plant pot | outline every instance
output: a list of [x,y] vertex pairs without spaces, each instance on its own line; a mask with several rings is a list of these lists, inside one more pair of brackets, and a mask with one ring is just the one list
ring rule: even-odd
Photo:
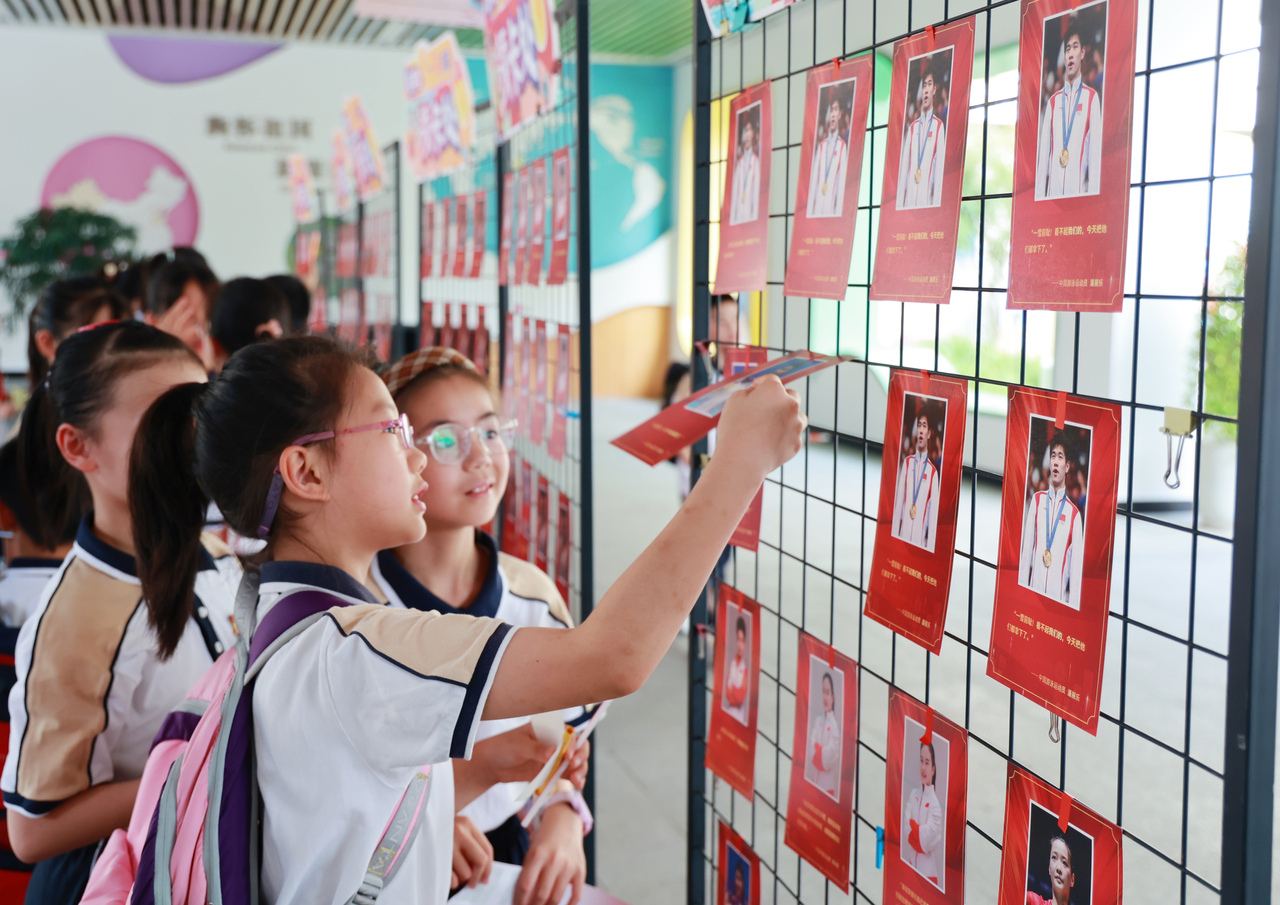
[[1202,438],[1199,495],[1199,521],[1202,528],[1229,533],[1234,524],[1237,465],[1237,444],[1208,430]]

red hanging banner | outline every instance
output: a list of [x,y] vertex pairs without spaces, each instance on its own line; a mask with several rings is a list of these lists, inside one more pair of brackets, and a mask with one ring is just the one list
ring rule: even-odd
[[425,279],[433,277],[435,228],[435,207],[434,203],[429,202],[422,205],[421,214],[420,257],[420,279]]
[[570,221],[571,178],[570,171],[571,160],[569,148],[561,148],[552,154],[552,230],[551,251],[546,285],[560,285],[566,282],[568,269]]
[[513,218],[516,188],[514,174],[509,172],[504,175],[502,201],[500,213],[500,227],[498,277],[499,285],[508,285],[511,262]]
[[557,335],[557,351],[555,369],[555,382],[552,412],[552,424],[547,446],[548,454],[557,462],[562,461],[566,449],[568,410],[570,402],[570,378],[571,374],[570,349],[570,330],[568,324],[559,324]]
[[547,175],[546,158],[539,158],[528,168],[532,183],[529,201],[529,232],[525,282],[535,286],[540,284],[545,247],[546,191],[546,179]]
[[456,226],[456,233],[452,273],[454,277],[464,277],[467,273],[467,257],[469,244],[468,231],[468,203],[471,196],[461,195],[454,199]]
[[535,555],[534,562],[538,569],[546,573],[548,569],[550,503],[550,487],[548,479],[545,475],[539,474],[537,480],[537,514]]
[[564,601],[569,602],[571,555],[571,542],[572,534],[570,501],[566,493],[560,491],[558,502],[558,523],[555,567],[556,565],[555,579],[556,587]]
[[534,368],[535,372],[533,404],[531,413],[530,440],[536,445],[542,443],[546,423],[547,401],[548,354],[547,343],[547,326],[545,320],[538,320],[535,327],[534,346]]
[[520,353],[519,360],[519,396],[517,416],[520,434],[530,438],[532,422],[532,406],[531,391],[533,363],[533,330],[531,320],[526,317],[521,319]]
[[518,285],[525,283],[526,260],[528,249],[529,209],[531,205],[532,185],[529,167],[524,167],[519,171],[517,187],[518,196],[515,200],[516,208],[516,235],[513,283]]
[[[731,545],[754,552],[758,552],[763,503],[763,484],[756,494],[739,524],[730,539]],[[724,373],[726,377],[734,377],[751,368],[768,362],[768,350],[761,347],[725,347],[723,353]]]
[[479,191],[474,194],[473,226],[472,231],[473,235],[469,276],[474,279],[480,277],[487,244],[487,199],[485,191]]
[[758,856],[747,845],[743,839],[723,822],[719,821],[717,888],[716,905],[760,905],[760,864]]
[[729,114],[730,126],[730,142],[719,228],[719,251],[713,294],[746,291],[763,291],[766,285],[771,144],[771,83],[767,80],[745,90],[731,101]]

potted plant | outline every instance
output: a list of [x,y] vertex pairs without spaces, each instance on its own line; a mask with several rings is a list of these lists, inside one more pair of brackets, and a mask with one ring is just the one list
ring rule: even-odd
[[[1236,249],[1226,260],[1215,286],[1215,295],[1229,300],[1211,300],[1207,303],[1204,330],[1204,390],[1202,411],[1235,419],[1238,413],[1243,307],[1246,247],[1238,244]],[[1200,452],[1200,520],[1202,526],[1224,529],[1234,524],[1237,446],[1237,426],[1234,420],[1227,422],[1209,420],[1203,423]],[[1194,369],[1199,370],[1198,347]]]

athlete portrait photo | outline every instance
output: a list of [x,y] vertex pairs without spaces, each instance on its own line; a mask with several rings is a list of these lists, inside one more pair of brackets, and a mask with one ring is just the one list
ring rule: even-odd
[[1093,839],[1069,822],[1065,833],[1060,827],[1057,815],[1032,800],[1030,807],[1025,905],[1092,905],[1091,868],[1093,857]]
[[750,667],[752,620],[752,615],[729,601],[725,601],[726,611],[726,626],[729,630],[724,657],[725,671],[721,704],[723,710],[743,725],[749,725]]
[[924,741],[925,726],[904,715],[901,838],[900,859],[941,891],[945,893],[946,846],[945,841],[949,754],[949,742],[935,732],[928,741]]
[[805,755],[804,779],[835,800],[839,801],[842,746],[843,682],[843,671],[810,654],[808,716],[809,722]]
[[760,216],[759,205],[761,178],[761,156],[767,149],[761,149],[760,136],[761,104],[757,102],[742,109],[737,114],[734,131],[736,151],[731,194],[729,225],[738,225],[753,222]]
[[1099,0],[1045,20],[1040,97],[1040,118],[1037,146],[1035,200],[1045,200],[1098,194],[1100,188],[1103,132],[1102,109],[1105,78],[1105,49],[1109,0]]
[[727,865],[724,895],[721,905],[748,905],[751,901],[751,890],[750,886],[751,870],[747,858],[730,842],[726,842],[726,859]]
[[909,60],[906,104],[898,170],[897,206],[899,210],[937,207],[941,205],[946,153],[946,129],[954,48],[948,47]]
[[853,100],[856,88],[856,77],[822,85],[819,89],[817,126],[815,133],[806,212],[809,218],[838,217],[842,215],[847,175]]
[[1028,463],[1018,574],[1019,585],[1079,611],[1085,542],[1085,509],[1087,497],[1092,431],[1088,427],[1068,422],[1059,430],[1052,419],[1031,415],[1029,424]]
[[944,445],[947,401],[942,398],[904,392],[902,425],[892,519],[892,535],[930,552],[934,551],[939,511],[941,462]]
[[553,240],[557,241],[567,239],[569,231],[569,197],[570,193],[568,171],[568,155],[559,155],[554,157],[553,168]]

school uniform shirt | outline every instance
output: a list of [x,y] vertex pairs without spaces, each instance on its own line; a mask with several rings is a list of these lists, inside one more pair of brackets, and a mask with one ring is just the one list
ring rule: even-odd
[[1052,96],[1041,120],[1038,143],[1035,198],[1040,199],[1064,197],[1098,193],[1100,185],[1102,146],[1102,120],[1097,92],[1077,78]]
[[836,133],[831,133],[819,143],[812,161],[807,207],[807,217],[841,216],[848,157],[847,143]]
[[895,492],[892,532],[894,536],[926,549],[932,548],[936,534],[939,485],[938,472],[932,461],[925,455],[912,454],[901,461]]
[[[1065,487],[1035,493],[1024,520],[1019,581],[1033,590],[1078,610],[1080,606],[1079,597],[1082,579],[1083,551],[1077,547],[1083,543],[1082,524],[1078,510],[1065,494]],[[1047,565],[1044,559],[1046,550],[1051,554]]]
[[834,712],[825,712],[814,718],[811,725],[806,753],[806,776],[823,790],[833,797],[837,796],[838,783],[841,755],[841,732],[839,723]]
[[[488,553],[488,569],[477,598],[465,609],[457,609],[436,596],[403,567],[390,551],[382,551],[376,558],[370,573],[370,583],[376,597],[385,598],[389,606],[438,613],[498,619],[511,625],[550,628],[571,628],[573,624],[569,611],[551,579],[533,564],[497,551],[493,537],[482,531],[476,531],[476,544]],[[470,818],[483,833],[495,830],[519,811],[517,796],[528,785],[524,782],[495,784],[459,812]],[[502,720],[484,720],[479,725],[477,739],[485,739],[529,723],[528,717]],[[565,722],[576,725],[586,719],[584,708],[578,707],[564,711]]]
[[391,608],[380,603],[354,578],[333,566],[300,562],[267,562],[261,568],[257,614],[262,618],[284,595],[297,590],[320,588],[355,605],[337,606],[282,646],[261,669],[253,690],[255,752],[265,825],[261,875],[264,901],[270,905],[343,905],[358,890],[372,855],[408,783],[422,765],[432,765],[429,796],[414,839],[401,855],[401,866],[380,894],[379,905],[445,903],[450,879],[454,808],[451,758],[469,757],[496,671],[514,629],[497,620]]
[[203,535],[200,566],[195,583],[195,610],[172,656],[163,662],[157,657],[155,636],[148,623],[134,558],[94,535],[90,514],[81,524],[73,548],[47,585],[33,613],[21,630],[15,652],[17,681],[9,696],[10,745],[0,782],[6,807],[31,818],[42,816],[70,798],[98,784],[140,778],[159,725],[222,651],[235,643],[232,615],[242,567],[227,547],[210,536]]
[[35,557],[15,557],[8,564],[0,578],[0,622],[6,627],[16,629],[24,624],[38,605],[44,589],[62,565],[63,559]]
[[735,163],[730,210],[730,225],[736,225],[755,221],[758,216],[758,207],[760,188],[760,157],[754,150],[746,150]]
[[[931,114],[912,122],[902,143],[898,183],[898,210],[940,206],[946,154],[945,126],[937,116]],[[918,181],[915,176],[917,170],[921,173]]]
[[[936,795],[935,788],[931,785],[912,790],[905,807],[901,831],[901,852],[903,860],[924,876],[936,884],[944,863],[943,853],[940,847],[944,830],[944,813]],[[919,851],[910,844],[911,819],[917,822]]]

